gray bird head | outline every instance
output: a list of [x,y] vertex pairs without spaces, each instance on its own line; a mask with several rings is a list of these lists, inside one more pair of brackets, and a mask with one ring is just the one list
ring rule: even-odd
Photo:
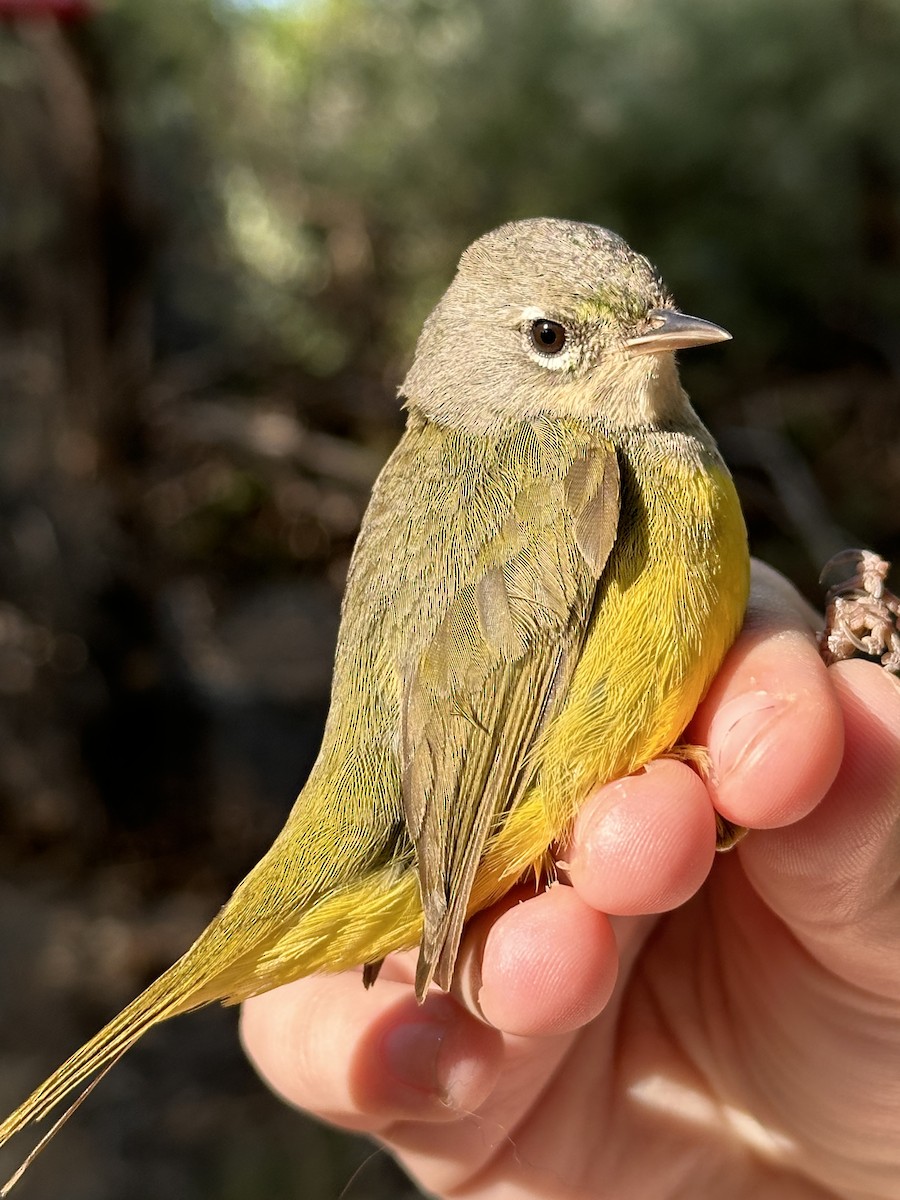
[[401,389],[409,407],[440,423],[487,434],[509,423],[546,413],[595,421],[612,430],[686,417],[691,411],[678,382],[672,351],[729,337],[719,326],[677,312],[656,270],[614,233],[596,226],[558,219],[538,218],[507,224],[479,238],[463,254],[454,280],[423,326],[413,363]]

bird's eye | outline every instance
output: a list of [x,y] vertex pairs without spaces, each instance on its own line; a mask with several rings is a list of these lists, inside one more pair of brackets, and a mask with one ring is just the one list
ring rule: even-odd
[[540,319],[532,323],[530,333],[531,341],[535,349],[545,355],[557,355],[564,347],[567,340],[567,334],[563,325],[547,319]]

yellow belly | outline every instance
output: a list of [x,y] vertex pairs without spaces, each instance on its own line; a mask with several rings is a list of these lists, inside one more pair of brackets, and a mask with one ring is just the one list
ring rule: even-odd
[[[540,860],[544,847],[565,836],[578,809],[591,789],[628,774],[676,745],[742,624],[749,586],[749,565],[745,527],[731,479],[723,469],[706,470],[671,462],[650,467],[649,478],[641,481],[646,503],[643,522],[619,545],[563,709],[537,747],[538,783],[504,825],[487,851],[473,894],[473,906],[480,909],[507,890],[511,881]],[[671,497],[680,498],[677,510]]]
[[[566,834],[579,806],[594,787],[631,772],[676,744],[741,626],[750,582],[745,526],[732,482],[724,468],[701,469],[679,461],[653,459],[634,470],[642,511],[626,514],[564,707],[548,727],[533,756],[537,782],[489,842],[473,887],[469,915],[499,899],[519,877],[544,861],[548,847]],[[235,999],[295,976],[298,959],[304,971],[339,970],[420,943],[422,916],[416,875],[411,868],[398,877],[387,868],[320,902],[263,955]]]

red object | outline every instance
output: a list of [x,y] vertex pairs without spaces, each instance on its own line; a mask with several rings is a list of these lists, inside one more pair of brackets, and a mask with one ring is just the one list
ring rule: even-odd
[[84,19],[90,15],[95,6],[92,0],[0,0],[0,18],[9,17],[20,19],[56,17],[61,19],[76,20]]

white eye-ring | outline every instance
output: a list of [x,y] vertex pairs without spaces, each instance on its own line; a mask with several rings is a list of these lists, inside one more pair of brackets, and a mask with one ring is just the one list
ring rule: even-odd
[[555,370],[571,368],[574,346],[571,341],[569,332],[563,324],[549,317],[537,308],[528,308],[521,313],[521,326],[527,347],[533,359],[546,368]]

